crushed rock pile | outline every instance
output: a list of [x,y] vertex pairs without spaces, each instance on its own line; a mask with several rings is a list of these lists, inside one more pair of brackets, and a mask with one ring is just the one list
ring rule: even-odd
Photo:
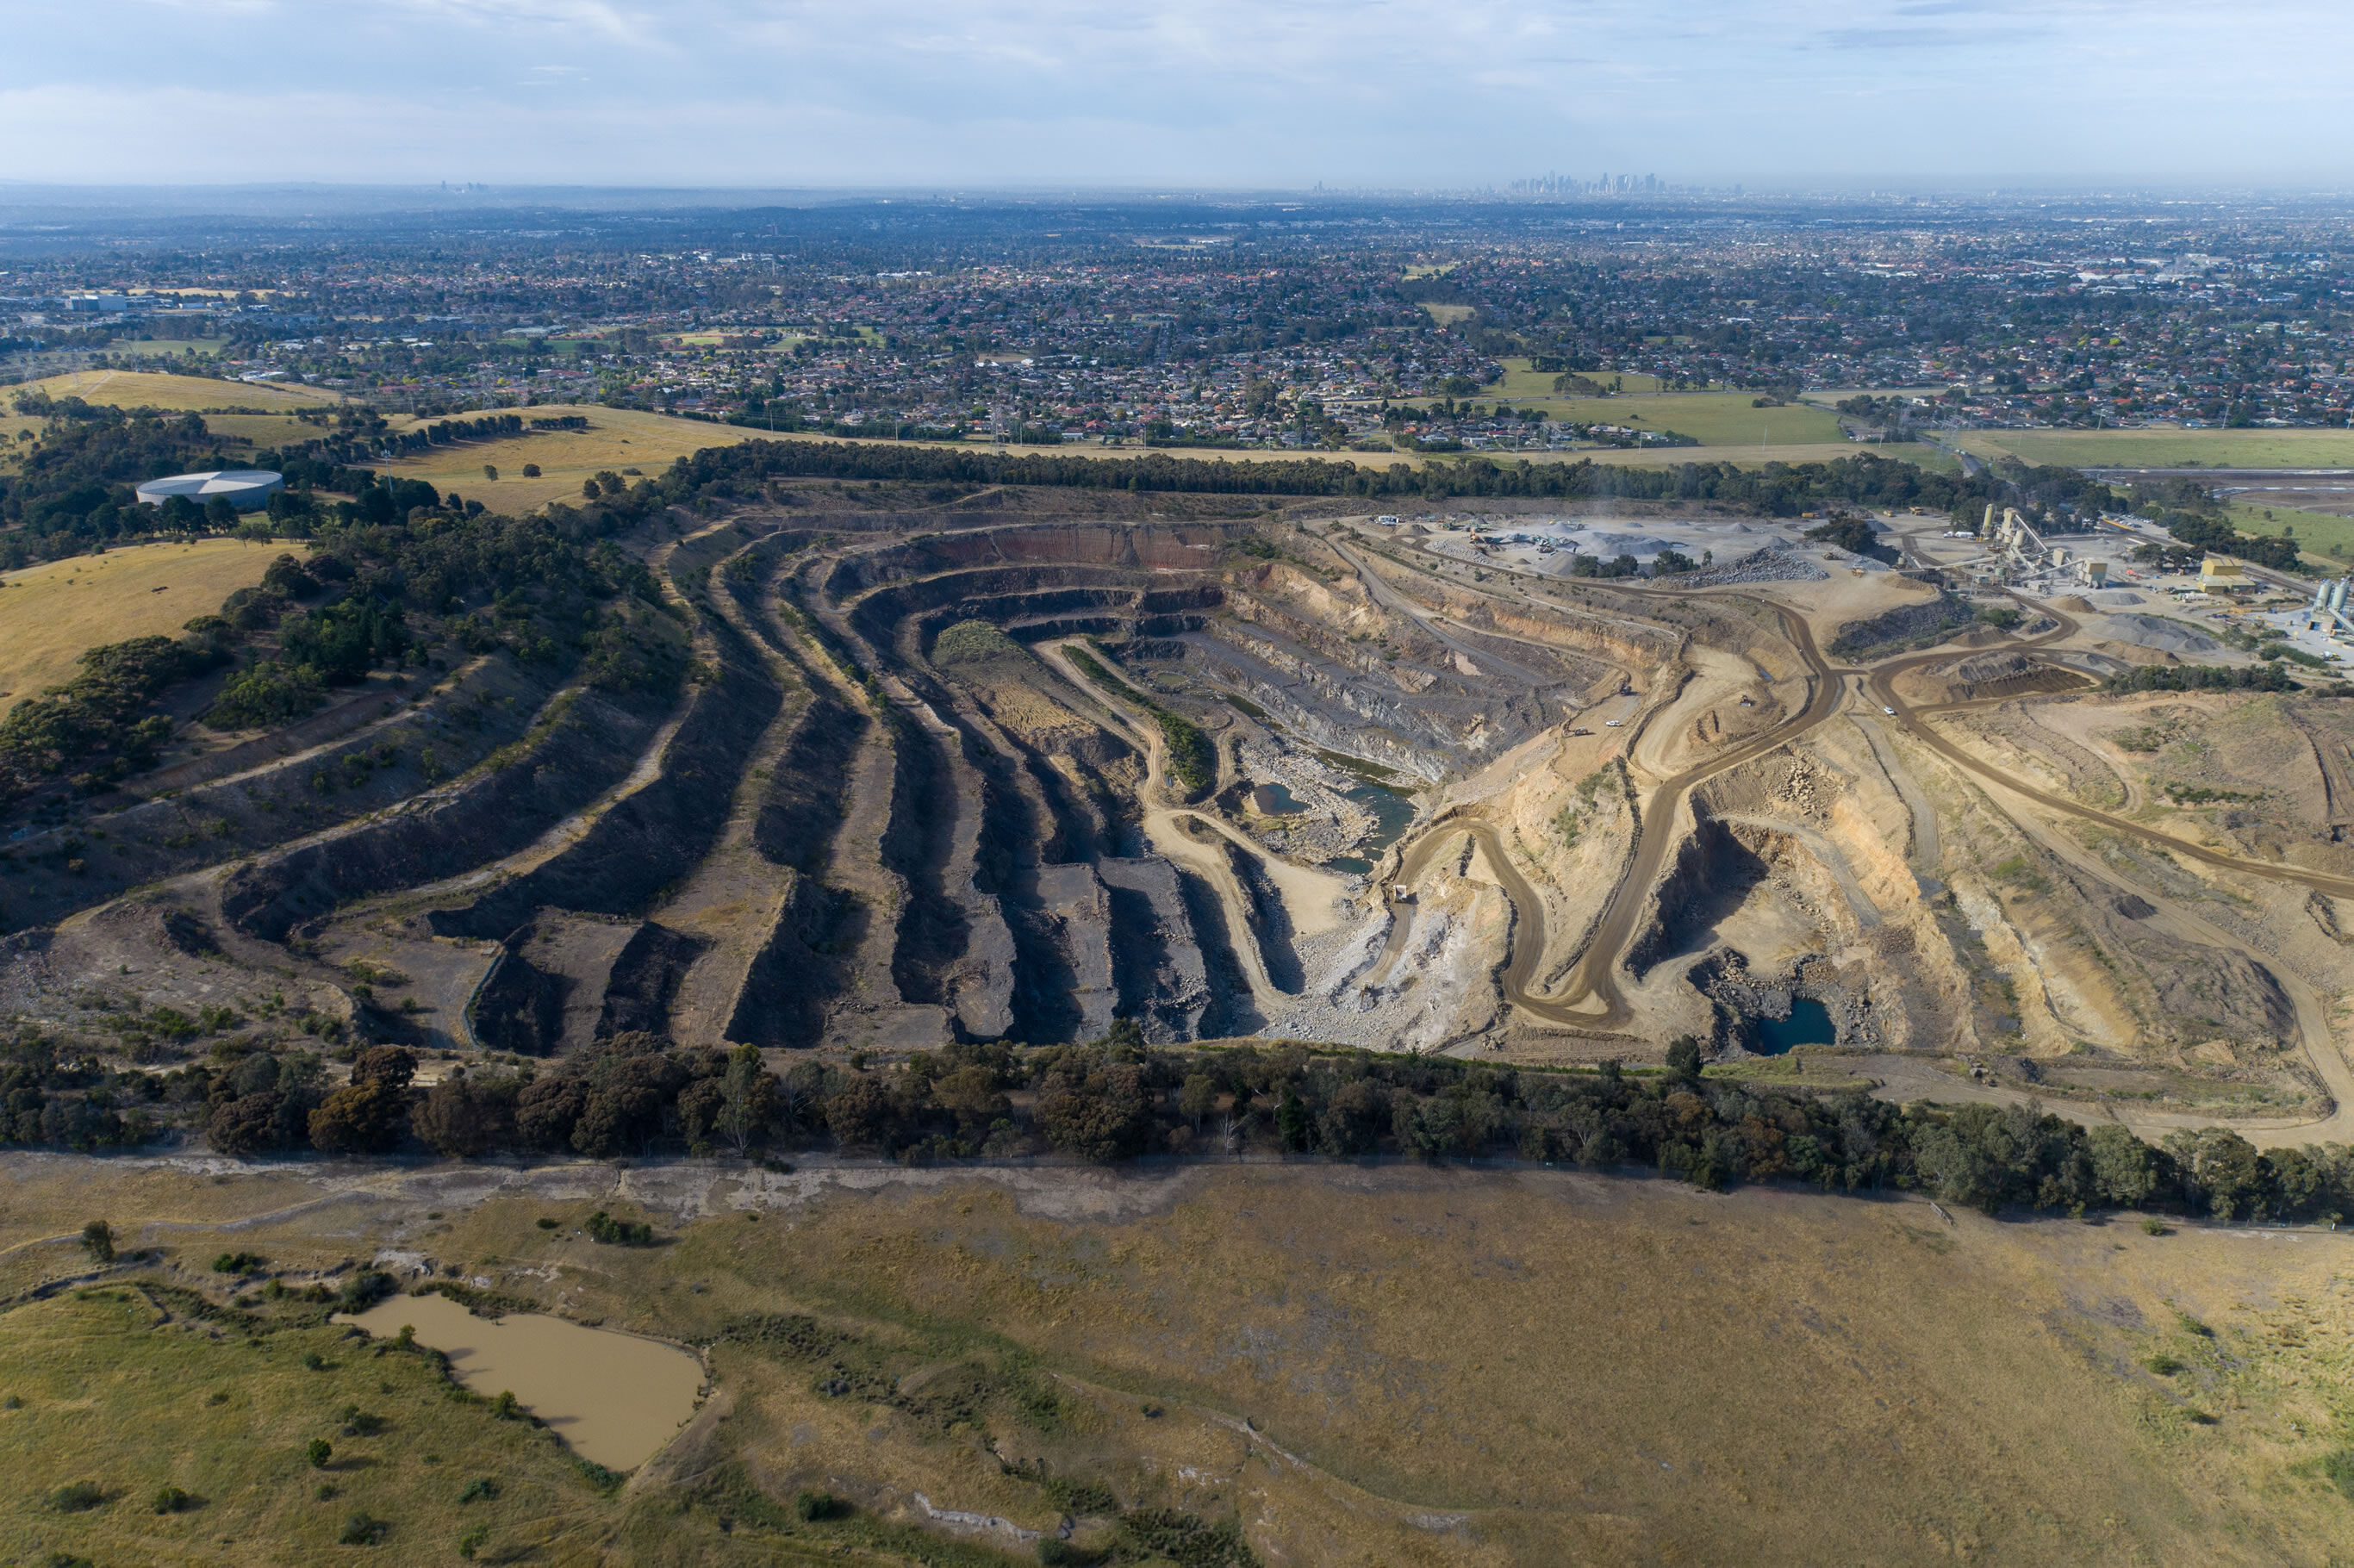
[[1668,579],[1673,583],[1693,588],[1751,583],[1829,580],[1829,573],[1777,541],[1734,563],[1712,567]]
[[2106,639],[2171,653],[2206,653],[2219,651],[2221,643],[2181,623],[2151,615],[2122,614],[2105,617],[2100,631]]

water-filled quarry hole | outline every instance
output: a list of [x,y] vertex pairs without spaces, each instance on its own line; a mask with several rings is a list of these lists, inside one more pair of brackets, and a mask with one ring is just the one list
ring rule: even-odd
[[418,1341],[447,1354],[452,1371],[470,1390],[491,1399],[507,1391],[582,1457],[614,1470],[632,1470],[660,1449],[694,1414],[704,1370],[694,1354],[667,1343],[536,1314],[511,1314],[495,1320],[473,1316],[465,1307],[440,1295],[393,1297],[357,1315],[336,1314],[335,1322],[356,1324],[374,1336],[390,1338],[409,1325]]
[[1416,810],[1411,799],[1399,791],[1378,785],[1365,784],[1345,790],[1345,798],[1372,813],[1379,823],[1367,842],[1366,847],[1375,857],[1397,840],[1415,819]]
[[1263,815],[1272,816],[1298,814],[1305,809],[1284,784],[1276,782],[1258,784],[1252,792],[1252,801],[1255,810]]
[[1785,1054],[1797,1045],[1836,1044],[1836,1027],[1826,1005],[1818,1000],[1801,997],[1794,999],[1788,1018],[1777,1020],[1760,1016],[1753,1020],[1758,1033],[1757,1054],[1773,1055]]

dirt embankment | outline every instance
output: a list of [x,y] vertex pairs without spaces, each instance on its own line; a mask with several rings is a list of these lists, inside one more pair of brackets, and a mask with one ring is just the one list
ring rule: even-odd
[[428,792],[354,830],[261,859],[230,875],[222,894],[222,912],[243,932],[266,940],[281,942],[293,926],[360,898],[442,881],[520,850],[624,779],[660,725],[660,712],[589,691],[576,694],[525,739],[520,755],[493,764],[445,789]]
[[1825,650],[1835,658],[1869,661],[1915,649],[1933,646],[1973,621],[1975,612],[1967,601],[1956,595],[1943,594],[1924,602],[1903,605],[1861,620],[1844,624]]
[[660,758],[660,775],[651,784],[616,802],[573,846],[462,908],[434,912],[436,934],[498,938],[519,927],[536,908],[546,906],[610,914],[635,913],[646,907],[661,889],[707,851],[728,816],[729,801],[746,756],[780,705],[781,693],[774,679],[732,628],[720,621],[710,628],[720,654],[716,675],[694,690],[687,713]]

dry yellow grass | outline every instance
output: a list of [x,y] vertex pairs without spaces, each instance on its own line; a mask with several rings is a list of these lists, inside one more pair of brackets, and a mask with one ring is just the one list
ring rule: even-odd
[[[551,501],[580,499],[582,481],[602,471],[639,467],[648,478],[660,474],[674,459],[703,450],[764,437],[765,431],[598,406],[542,406],[515,411],[526,418],[580,415],[589,419],[589,430],[530,432],[514,439],[442,447],[386,465],[390,474],[429,482],[446,493],[452,489],[501,513],[525,513]],[[403,418],[391,423],[397,432],[438,421]],[[524,478],[523,468],[535,462],[544,471],[536,478]],[[485,463],[496,467],[501,477],[494,482],[482,476]]]
[[174,411],[200,410],[212,408],[312,408],[334,406],[344,401],[338,394],[299,385],[233,382],[147,372],[90,370],[51,376],[28,385],[54,397],[78,397],[89,403],[126,408],[147,407]]
[[[844,1339],[818,1360],[737,1337],[713,1349],[715,1403],[612,1510],[569,1494],[498,1422],[461,1421],[401,1371],[383,1397],[400,1440],[347,1487],[418,1543],[473,1520],[453,1499],[468,1474],[498,1474],[629,1561],[792,1561],[786,1539],[713,1527],[736,1504],[686,1501],[686,1478],[746,1476],[776,1498],[823,1485],[887,1520],[916,1515],[910,1498],[1052,1529],[1058,1511],[1000,1455],[1111,1487],[1128,1505],[1240,1516],[1263,1561],[1479,1566],[1722,1561],[2329,1563],[2354,1511],[2321,1472],[2350,1351],[2348,1236],[2185,1231],[1941,1216],[1924,1203],[1753,1190],[1726,1196],[1588,1174],[1319,1166],[1134,1171],[751,1173],[580,1166],[508,1174],[497,1200],[472,1204],[437,1173],[298,1168],[257,1178],[9,1155],[9,1240],[16,1287],[74,1268],[77,1224],[104,1214],[131,1245],[159,1245],[192,1284],[215,1249],[250,1248],[284,1269],[320,1269],[396,1239],[578,1319],[698,1343],[748,1314],[810,1313]],[[103,1510],[0,1528],[8,1545],[136,1557],[139,1489],[191,1473],[240,1532],[306,1520],[305,1416],[351,1397],[345,1346],[303,1397],[298,1339],[262,1351],[154,1334],[140,1312],[97,1304],[0,1318],[0,1382],[37,1395],[0,1422],[0,1446],[24,1494],[85,1478],[123,1489]],[[709,1216],[658,1223],[660,1248],[602,1248],[574,1231],[591,1204],[635,1216],[624,1183]],[[309,1526],[197,1561],[303,1561]],[[1060,1415],[1028,1418],[997,1389],[1053,1389]],[[870,1378],[850,1399],[821,1392],[826,1356]],[[246,1475],[213,1455],[244,1431],[269,1461]],[[253,1407],[196,1404],[221,1376]],[[984,1367],[979,1418],[952,1401]],[[370,1193],[365,1206],[317,1202],[339,1186]]]
[[334,433],[333,426],[304,422],[292,412],[283,414],[206,414],[204,418],[208,433],[233,443],[246,443],[260,448],[272,448],[322,439]]
[[[291,1333],[260,1351],[154,1329],[136,1301],[29,1306],[0,1320],[0,1386],[32,1396],[0,1419],[0,1452],[20,1496],[89,1478],[120,1499],[70,1518],[18,1509],[0,1541],[111,1560],[156,1560],[140,1498],[167,1479],[212,1498],[207,1549],[172,1561],[308,1562],[321,1516],[369,1506],[412,1552],[492,1514],[507,1542],[535,1510],[629,1561],[789,1562],[822,1538],[778,1535],[729,1487],[828,1487],[880,1525],[917,1516],[912,1498],[1051,1530],[1059,1511],[1000,1456],[1110,1487],[1126,1504],[1239,1515],[1263,1562],[1433,1565],[1795,1562],[2328,1563],[2354,1517],[2319,1463],[2347,1441],[2333,1410],[2349,1359],[2349,1237],[1941,1217],[1925,1203],[1755,1190],[1713,1197],[1666,1183],[1560,1172],[1341,1167],[766,1175],[690,1166],[514,1171],[476,1203],[435,1172],[307,1167],[206,1181],[196,1169],[10,1155],[0,1278],[16,1289],[75,1270],[80,1222],[103,1214],[130,1245],[163,1247],[165,1277],[219,1289],[203,1260],[235,1246],[291,1270],[323,1269],[386,1244],[420,1250],[580,1320],[699,1342],[748,1314],[808,1312],[842,1338],[817,1356],[737,1335],[712,1351],[716,1401],[611,1509],[567,1489],[519,1432],[438,1401],[409,1363]],[[299,1445],[354,1393],[395,1423],[332,1510],[313,1509]],[[635,1217],[624,1183],[708,1217],[654,1219],[664,1246],[599,1247],[573,1228],[592,1205]],[[455,1491],[470,1475],[493,1474],[530,1508],[474,1512]],[[848,1398],[823,1392],[828,1360],[867,1380]],[[1022,1388],[1052,1390],[1059,1414],[1023,1414]]]
[[78,655],[90,647],[147,635],[175,635],[190,618],[216,611],[230,591],[255,584],[283,546],[211,538],[189,544],[156,544],[113,550],[101,556],[75,557],[5,574],[0,585],[0,712],[76,674]]

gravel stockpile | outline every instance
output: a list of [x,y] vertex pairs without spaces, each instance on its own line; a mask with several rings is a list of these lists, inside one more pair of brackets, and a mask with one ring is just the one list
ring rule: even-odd
[[2106,639],[2172,653],[2208,653],[2217,652],[2222,644],[2185,624],[2157,616],[2139,614],[2110,615],[2105,618],[2100,631]]

